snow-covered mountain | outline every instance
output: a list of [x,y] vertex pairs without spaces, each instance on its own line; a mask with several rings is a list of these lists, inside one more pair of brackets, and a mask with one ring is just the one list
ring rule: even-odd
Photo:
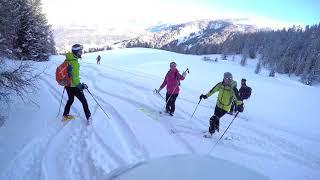
[[59,25],[61,26],[53,26],[55,42],[56,42],[56,48],[58,52],[65,52],[70,50],[70,46],[75,43],[80,43],[84,45],[85,49],[94,48],[101,48],[106,47],[116,42],[128,39],[133,38],[141,34],[145,33],[144,29],[139,29],[124,27],[115,27],[104,25],[98,26],[100,25],[83,26],[75,25],[65,26]]
[[214,45],[223,43],[228,37],[240,32],[245,33],[254,32],[260,29],[253,25],[242,24],[242,20],[200,20],[174,25],[169,25],[165,24],[149,28],[149,32],[145,34],[135,38],[129,40],[125,40],[120,43],[116,43],[115,46],[120,47],[142,47],[155,48],[167,50],[181,53],[200,54],[206,54],[210,52],[214,51],[215,46]]
[[[263,69],[259,75],[254,73],[257,60],[248,59],[248,65],[244,67],[239,65],[241,55],[223,61],[220,54],[206,56],[219,61],[203,61],[203,56],[180,54],[161,50],[138,48],[127,48],[84,54],[80,62],[80,73],[81,81],[87,84],[92,95],[88,91],[84,91],[93,119],[92,124],[87,127],[81,103],[76,98],[70,112],[77,118],[65,124],[61,120],[61,112],[66,102],[67,96],[65,92],[62,100],[63,89],[55,80],[55,68],[65,60],[65,56],[52,56],[48,62],[35,63],[35,68],[39,71],[47,70],[39,81],[37,94],[32,94],[31,98],[37,103],[24,104],[18,97],[12,100],[11,105],[1,116],[9,117],[0,130],[0,180],[23,180],[27,179],[38,180],[99,180],[106,179],[115,173],[128,172],[126,178],[142,180],[141,173],[130,176],[131,169],[141,170],[144,175],[154,175],[152,179],[157,180],[164,176],[152,174],[153,170],[159,173],[170,172],[174,179],[185,179],[182,175],[199,176],[192,179],[215,179],[216,175],[218,179],[239,179],[238,172],[248,176],[246,169],[274,180],[302,180],[320,180],[320,130],[318,114],[320,94],[319,87],[308,86],[300,83],[292,76],[278,74],[274,77],[268,77],[269,72]],[[214,134],[212,139],[204,139],[202,134],[208,130],[209,119],[213,114],[216,102],[217,93],[199,103],[199,95],[208,92],[214,85],[222,80],[223,74],[226,70],[232,72],[234,80],[239,82],[241,78],[247,78],[247,83],[253,90],[250,99],[245,101],[245,110],[237,116],[222,139],[215,145],[235,116],[227,114],[220,119],[220,132]],[[176,109],[173,117],[158,113],[166,106],[163,98],[153,92],[162,82],[168,70],[170,61],[175,61],[180,72],[189,67],[190,71],[185,80],[181,81],[180,92],[176,102]],[[97,54],[101,55],[101,65],[96,64]],[[166,90],[162,89],[161,95],[165,96]],[[126,177],[120,176],[114,179],[122,179]],[[180,155],[188,156],[181,160]],[[242,179],[259,179],[250,177]],[[58,115],[61,99],[61,109]],[[143,168],[149,164],[149,168]],[[235,165],[240,168],[234,169]],[[182,172],[186,174],[175,174]]]
[[108,47],[111,46],[114,48],[123,47],[143,47],[163,49],[166,50],[183,53],[200,54],[205,54],[215,48],[215,44],[223,43],[227,37],[235,33],[242,32],[253,32],[259,29],[254,25],[242,19],[229,19],[224,20],[200,20],[177,24],[159,24],[145,29],[140,26],[134,27],[128,26],[124,27],[98,26],[99,25],[93,26],[54,26],[54,35],[58,52],[64,52],[70,49],[68,47],[74,43],[79,43],[84,44],[86,48]]

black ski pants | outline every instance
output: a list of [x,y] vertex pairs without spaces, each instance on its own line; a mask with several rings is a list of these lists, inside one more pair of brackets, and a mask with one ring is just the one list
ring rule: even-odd
[[217,106],[215,107],[214,116],[215,116],[219,118],[220,118],[226,114],[228,112],[226,111],[225,110],[220,108]]
[[65,87],[68,95],[68,100],[65,106],[64,112],[63,114],[64,116],[69,114],[71,105],[72,105],[74,101],[74,97],[76,96],[80,101],[82,103],[83,109],[88,120],[91,115],[90,110],[89,110],[87,101],[84,95],[83,91],[76,87]]
[[166,111],[173,114],[175,110],[175,102],[178,96],[178,94],[172,94],[172,95],[168,93],[166,93],[166,103],[167,101],[166,106]]
[[210,126],[216,126],[214,127],[219,128],[219,122],[220,118],[226,114],[228,112],[226,111],[225,110],[220,108],[217,106],[215,108],[214,114],[210,119]]

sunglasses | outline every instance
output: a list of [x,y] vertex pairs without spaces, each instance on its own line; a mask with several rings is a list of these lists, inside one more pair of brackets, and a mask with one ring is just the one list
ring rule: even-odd
[[232,80],[232,78],[223,78],[226,80]]

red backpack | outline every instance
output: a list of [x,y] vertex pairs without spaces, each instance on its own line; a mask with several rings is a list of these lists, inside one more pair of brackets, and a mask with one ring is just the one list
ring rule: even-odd
[[71,68],[71,67],[67,61],[65,60],[63,63],[56,68],[56,81],[57,81],[59,85],[64,86],[71,86],[72,78],[69,72],[70,72]]

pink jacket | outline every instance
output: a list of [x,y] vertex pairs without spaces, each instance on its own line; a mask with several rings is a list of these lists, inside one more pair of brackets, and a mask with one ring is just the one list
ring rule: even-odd
[[169,70],[165,77],[164,81],[163,82],[160,87],[160,88],[164,88],[166,85],[167,93],[172,94],[178,94],[179,92],[179,88],[180,80],[184,80],[186,78],[179,73],[177,69],[173,70]]

